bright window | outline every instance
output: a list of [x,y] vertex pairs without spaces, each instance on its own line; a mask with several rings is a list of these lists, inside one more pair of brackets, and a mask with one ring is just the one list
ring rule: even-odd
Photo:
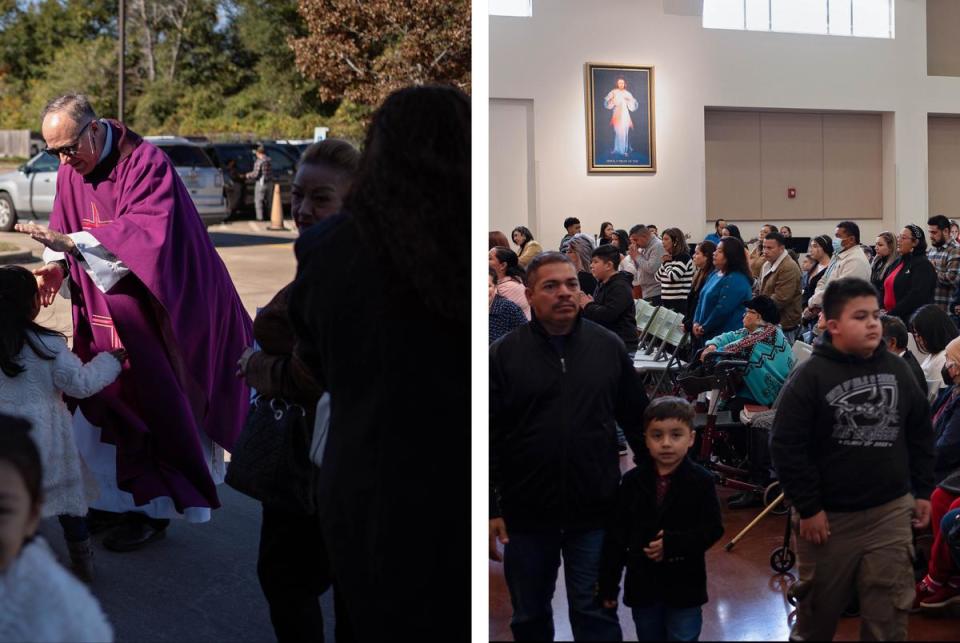
[[489,0],[489,15],[523,17],[532,17],[532,0]]
[[837,35],[882,38],[894,38],[894,0],[703,0],[703,27],[708,28]]

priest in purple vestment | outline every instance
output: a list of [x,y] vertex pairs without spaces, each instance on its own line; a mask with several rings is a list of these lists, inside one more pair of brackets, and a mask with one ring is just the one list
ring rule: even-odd
[[88,400],[68,400],[74,412],[74,433],[83,459],[99,486],[100,494],[90,507],[107,512],[132,512],[124,525],[103,542],[110,550],[130,551],[163,536],[169,518],[182,517],[194,522],[207,521],[219,502],[215,487],[224,477],[224,449],[232,449],[248,409],[249,389],[234,376],[234,364],[252,338],[252,323],[181,179],[165,154],[118,121],[97,118],[86,96],[71,94],[52,100],[43,112],[42,133],[51,154],[60,155],[56,197],[48,229],[32,224],[18,224],[17,229],[46,245],[46,265],[36,271],[43,305],[49,305],[59,291],[71,298],[74,329],[73,351],[86,362],[97,353],[123,347],[130,353],[119,380]]

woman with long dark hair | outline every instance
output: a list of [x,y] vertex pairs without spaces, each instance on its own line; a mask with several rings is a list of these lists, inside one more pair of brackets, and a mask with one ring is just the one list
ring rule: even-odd
[[893,264],[883,282],[883,308],[890,314],[898,317],[902,320],[910,320],[914,312],[922,306],[933,302],[937,278],[935,269],[926,255],[927,246],[924,232],[916,225],[910,224],[902,229],[898,241],[900,256]]
[[722,333],[739,329],[741,325],[745,303],[752,298],[752,277],[743,245],[736,237],[724,237],[713,254],[715,272],[709,276],[702,289],[694,317],[693,333],[696,338],[706,341]]
[[814,267],[809,275],[806,285],[803,290],[801,298],[802,306],[806,308],[810,298],[812,297],[816,290],[817,285],[824,275],[833,255],[834,249],[832,239],[825,235],[821,235],[812,239],[808,250],[808,254],[815,263]]
[[888,231],[883,231],[877,236],[875,244],[876,252],[875,256],[871,264],[871,282],[877,290],[880,305],[883,309],[883,285],[885,280],[896,261],[899,255],[897,242],[893,234]]
[[598,237],[598,246],[610,243],[615,233],[614,225],[610,222],[603,222],[600,229],[600,233]]
[[701,291],[707,279],[714,271],[713,255],[717,246],[714,242],[706,240],[698,244],[692,258],[695,267],[695,271],[691,284],[691,289],[688,296],[687,311],[684,320],[684,327],[687,332],[692,331],[693,314],[696,310]]
[[[353,640],[386,640],[401,631],[428,640],[469,638],[470,598],[465,592],[437,591],[441,587],[465,586],[470,577],[470,562],[463,550],[470,537],[470,516],[464,501],[470,494],[471,113],[469,97],[454,87],[416,86],[393,92],[374,115],[368,129],[359,170],[341,216],[297,240],[298,278],[291,308],[301,349],[330,394],[332,411],[318,484],[323,534],[333,563],[337,597],[344,600],[348,620]],[[397,529],[416,516],[442,515],[443,535],[424,549],[422,529]],[[429,412],[424,412],[424,395],[429,396]]]
[[656,280],[661,284],[661,303],[669,309],[687,315],[687,302],[693,280],[694,266],[684,235],[678,228],[667,228],[662,234],[662,241],[665,252],[662,262],[655,275]]
[[926,379],[933,381],[940,381],[943,387],[949,385],[942,381],[941,373],[945,360],[945,347],[960,334],[956,326],[945,312],[938,306],[934,304],[926,304],[917,309],[910,319],[909,327],[914,336],[919,351],[924,355],[924,359],[919,363]]
[[512,250],[502,247],[496,247],[489,250],[489,266],[497,273],[497,293],[513,302],[521,308],[529,321],[530,318],[530,306],[526,298],[524,282],[525,278],[525,270],[519,266],[517,255]]
[[[517,226],[512,232],[512,239],[519,249],[518,256],[518,261],[520,266],[525,269],[532,259],[539,254],[543,252],[543,248],[539,242],[535,241],[532,233],[526,226]],[[509,247],[506,243],[498,245],[505,247]]]
[[720,231],[720,236],[721,240],[727,237],[732,237],[738,239],[742,244],[744,241],[739,230],[738,226],[731,224],[726,224]]

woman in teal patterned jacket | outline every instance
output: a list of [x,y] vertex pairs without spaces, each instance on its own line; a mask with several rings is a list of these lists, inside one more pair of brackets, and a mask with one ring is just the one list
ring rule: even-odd
[[790,347],[779,326],[779,312],[773,300],[766,296],[760,295],[745,303],[746,310],[743,316],[743,328],[721,334],[707,341],[703,354],[718,351],[735,354],[738,358],[750,362],[745,373],[743,386],[734,398],[728,401],[727,407],[736,418],[744,404],[772,405],[795,361]]

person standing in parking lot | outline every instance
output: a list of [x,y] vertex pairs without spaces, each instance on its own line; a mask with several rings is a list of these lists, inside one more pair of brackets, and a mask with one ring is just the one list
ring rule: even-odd
[[256,160],[252,171],[246,174],[245,178],[255,180],[255,192],[254,197],[256,217],[257,221],[265,221],[268,217],[269,205],[268,200],[273,194],[273,178],[271,161],[263,145],[259,145],[256,149]]
[[125,523],[102,542],[113,551],[131,551],[163,537],[170,518],[182,517],[192,522],[206,521],[220,504],[215,486],[225,475],[224,449],[232,450],[247,413],[250,389],[233,375],[237,359],[252,340],[252,323],[185,187],[167,155],[116,120],[99,119],[86,96],[70,93],[52,100],[42,112],[42,131],[48,153],[61,159],[49,229],[32,223],[16,225],[17,230],[46,245],[45,265],[35,271],[42,305],[49,306],[66,281],[72,306],[73,352],[86,363],[97,353],[125,348],[130,357],[115,383],[85,400],[68,400],[77,446],[101,493],[89,506],[102,512],[127,513],[123,518],[105,513],[91,515],[90,532],[108,524]]

